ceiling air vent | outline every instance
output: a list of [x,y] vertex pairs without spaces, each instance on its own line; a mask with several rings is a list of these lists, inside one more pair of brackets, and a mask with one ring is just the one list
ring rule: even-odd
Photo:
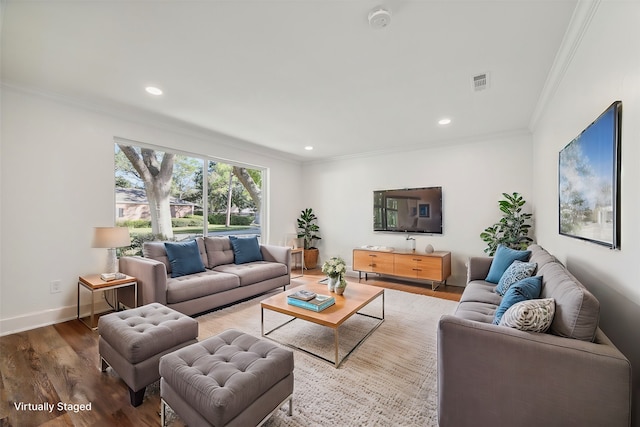
[[484,73],[473,76],[472,80],[473,90],[476,91],[481,91],[487,89],[489,84],[489,74],[487,73]]

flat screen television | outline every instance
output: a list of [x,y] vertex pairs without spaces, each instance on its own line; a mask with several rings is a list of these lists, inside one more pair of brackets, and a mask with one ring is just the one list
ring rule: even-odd
[[414,188],[373,191],[373,203],[374,231],[413,233],[443,234],[442,197],[442,187],[425,187],[423,188]]

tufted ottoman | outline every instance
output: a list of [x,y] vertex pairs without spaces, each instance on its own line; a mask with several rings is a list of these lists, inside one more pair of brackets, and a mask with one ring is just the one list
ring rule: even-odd
[[160,378],[158,365],[161,356],[193,343],[197,342],[196,338],[198,334],[198,323],[190,317],[157,303],[152,303],[133,309],[113,313],[100,317],[98,324],[99,340],[99,353],[101,357],[101,368],[104,373],[108,364],[116,371],[128,386],[130,394],[130,401],[133,406],[138,406],[142,403],[146,386],[151,384]]
[[260,425],[283,404],[288,401],[289,416],[292,410],[293,376],[294,363],[293,354],[290,350],[283,349],[268,341],[260,339],[236,330],[227,330],[220,334],[162,357],[160,361],[162,412],[162,423],[163,427],[166,405],[170,406],[188,426],[239,426],[243,427]]

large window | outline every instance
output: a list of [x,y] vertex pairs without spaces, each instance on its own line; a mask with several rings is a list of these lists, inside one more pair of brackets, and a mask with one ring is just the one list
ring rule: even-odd
[[142,242],[152,240],[185,240],[204,235],[236,235],[240,234],[261,235],[261,219],[262,170],[236,165],[150,146],[139,146],[123,140],[115,142],[115,199],[116,224],[129,227],[133,245],[127,254],[139,254]]

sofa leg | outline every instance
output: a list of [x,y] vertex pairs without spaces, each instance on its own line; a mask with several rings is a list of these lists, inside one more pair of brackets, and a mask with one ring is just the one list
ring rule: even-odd
[[134,391],[130,388],[129,387],[130,401],[131,405],[135,407],[139,406],[142,404],[145,392],[146,387],[143,387],[142,389],[138,391]]
[[161,398],[161,414],[160,412],[161,418],[161,427],[165,427],[166,425],[166,409],[167,405],[164,399]]

